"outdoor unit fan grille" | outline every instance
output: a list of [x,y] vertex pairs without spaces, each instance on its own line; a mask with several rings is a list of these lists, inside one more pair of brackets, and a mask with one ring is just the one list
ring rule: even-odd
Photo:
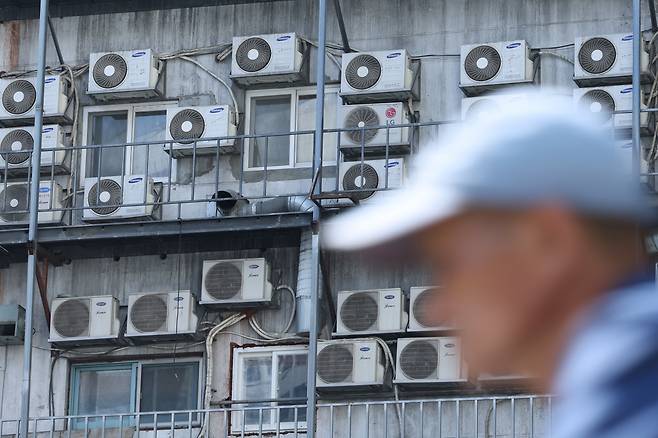
[[580,98],[579,103],[580,108],[584,111],[591,112],[601,123],[605,123],[611,119],[616,108],[614,99],[607,91],[600,89],[595,89],[587,92]]
[[382,69],[381,65],[377,58],[371,55],[365,54],[361,55],[358,55],[349,62],[345,70],[345,77],[349,85],[354,89],[363,90],[367,89],[375,85],[378,81],[381,75]]
[[495,77],[499,72],[502,63],[500,54],[494,47],[486,45],[474,47],[467,55],[464,62],[464,68],[466,73],[472,80],[480,82],[489,80]]
[[411,342],[405,346],[400,354],[400,368],[407,377],[411,379],[426,379],[436,374],[438,363],[438,351],[435,345],[429,341],[421,340]]
[[434,299],[439,290],[440,289],[435,288],[426,289],[419,293],[416,297],[412,308],[412,312],[416,321],[424,328],[428,328],[436,326],[436,322],[433,318],[433,313],[432,308]]
[[108,215],[117,211],[123,202],[123,193],[121,185],[117,182],[111,179],[101,179],[100,182],[96,182],[89,191],[88,196],[88,204],[93,212],[99,215]]
[[155,332],[160,331],[166,326],[167,320],[167,296],[155,295],[145,295],[136,299],[131,307],[130,314],[131,322],[135,329],[143,333]]
[[353,356],[351,348],[346,345],[333,344],[325,347],[318,353],[317,362],[317,372],[319,377],[326,383],[338,383],[350,380],[353,368]]
[[578,61],[583,70],[591,74],[602,74],[609,70],[615,63],[617,54],[614,44],[608,39],[600,37],[596,37],[590,39],[583,43],[578,52]]
[[0,193],[0,217],[7,222],[13,222],[26,221],[28,218],[28,207],[29,191],[28,184],[17,184],[13,185],[8,185],[5,190]]
[[271,49],[269,44],[264,39],[257,37],[252,37],[242,42],[236,51],[236,62],[241,69],[247,72],[256,72],[266,67],[270,61],[271,57]]
[[191,143],[195,140],[201,138],[205,130],[205,122],[201,113],[192,109],[184,109],[175,114],[170,123],[170,132],[172,139],[173,139],[180,143]]
[[480,99],[472,104],[466,111],[464,119],[469,120],[474,120],[482,118],[491,115],[495,114],[498,109],[499,109],[499,105],[491,99]]
[[126,62],[121,55],[113,53],[103,55],[103,56],[98,59],[93,68],[93,78],[95,83],[102,88],[108,89],[116,87],[122,83],[126,76],[128,68]]
[[15,165],[21,164],[29,160],[34,144],[34,140],[32,136],[28,131],[21,129],[16,129],[11,131],[4,137],[0,143],[0,153],[5,161],[10,164]]
[[371,190],[379,187],[379,175],[374,167],[365,163],[360,163],[351,166],[345,173],[343,177],[343,186],[344,190],[354,192],[350,193],[350,197],[356,200],[364,200],[370,197],[376,192]]
[[89,310],[89,300],[85,299],[71,299],[63,302],[58,306],[53,315],[53,325],[56,331],[60,336],[70,338],[88,335],[90,319]]
[[346,131],[346,134],[351,141],[356,144],[368,144],[377,135],[378,129],[366,129],[369,128],[375,128],[380,126],[380,119],[376,111],[372,108],[368,106],[359,106],[359,107],[352,109],[345,118],[344,127],[347,129],[357,129],[359,130]]
[[218,300],[228,300],[234,298],[240,294],[242,289],[242,271],[233,262],[220,262],[215,264],[207,271],[204,282],[206,290],[211,297]]
[[340,307],[340,317],[343,325],[353,332],[364,331],[374,326],[377,322],[379,314],[378,309],[378,301],[369,293],[356,293],[347,297]]
[[3,106],[10,114],[22,114],[30,110],[33,106],[36,100],[36,90],[33,84],[26,80],[17,80],[10,83],[3,92],[2,99]]

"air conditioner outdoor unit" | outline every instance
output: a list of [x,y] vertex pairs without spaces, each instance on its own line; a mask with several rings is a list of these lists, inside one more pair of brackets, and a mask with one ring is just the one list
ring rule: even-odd
[[388,371],[384,353],[377,341],[370,339],[352,339],[350,340],[340,340],[322,341],[318,343],[317,364],[317,389],[321,390],[357,388],[367,389],[384,388],[388,385]]
[[399,384],[418,383],[466,382],[466,369],[463,363],[459,339],[455,337],[424,337],[422,338],[411,338],[399,339],[397,345],[396,373],[394,382]]
[[339,189],[349,195],[351,199],[360,202],[368,201],[376,196],[384,195],[385,189],[393,189],[401,187],[404,181],[405,173],[405,160],[402,158],[389,158],[388,161],[384,159],[347,162],[340,163],[339,182],[340,186]]
[[[230,105],[215,105],[213,106],[185,107],[171,108],[167,110],[167,140],[173,141],[166,146],[166,151],[172,153],[174,157],[187,156],[192,156],[196,147],[196,155],[217,155],[217,145],[221,146],[219,153],[233,152],[233,148],[225,148],[229,146],[233,146],[235,142],[233,138],[218,140],[216,139],[229,136],[235,136],[237,131],[234,110]],[[212,140],[199,140],[215,138]]]
[[[0,106],[0,124],[7,126],[14,126],[24,124],[34,119],[36,98],[35,77],[22,77],[11,79],[0,79],[0,94],[2,102]],[[67,95],[68,87],[67,81],[61,75],[46,75],[44,83],[44,121],[48,123],[56,123],[70,120],[67,115],[68,99]]]
[[[575,39],[574,68],[574,81],[580,86],[627,84],[631,82],[633,58],[633,35],[621,33],[586,37],[579,37]],[[641,50],[640,56],[641,76],[643,82],[650,80],[652,76],[649,70],[649,55],[646,50]]]
[[410,144],[410,127],[396,127],[410,123],[408,112],[403,103],[377,103],[373,104],[349,105],[341,105],[339,118],[342,122],[341,143],[341,150],[345,155],[360,156],[362,148],[365,156],[370,156],[374,154],[385,154],[387,145],[390,153],[397,154],[408,152]]
[[284,33],[252,36],[234,37],[232,45],[233,49],[231,69],[231,79],[238,84],[246,86],[260,84],[283,83],[287,84],[304,82],[308,82],[308,70],[305,65],[305,43],[294,33]]
[[154,336],[181,335],[196,334],[198,320],[196,312],[196,301],[190,291],[175,291],[162,293],[140,293],[130,294],[128,298],[128,316],[126,336],[134,338]]
[[432,286],[426,287],[410,287],[410,294],[409,321],[408,331],[413,332],[449,330],[454,330],[455,326],[454,322],[447,321],[438,324],[432,319],[434,300],[437,295],[441,291],[440,287]]
[[49,342],[56,343],[68,342],[73,343],[84,341],[110,341],[118,338],[121,325],[119,317],[119,300],[111,295],[93,296],[70,298],[57,298],[53,300],[51,306],[52,312]]
[[465,121],[475,121],[496,115],[503,107],[517,103],[522,104],[527,103],[527,94],[519,93],[497,93],[493,94],[473,97],[462,98],[461,107],[461,118]]
[[96,53],[90,53],[88,86],[87,93],[99,99],[126,98],[146,98],[160,95],[162,91],[158,87],[161,69],[160,62],[150,49],[139,50]]
[[[31,155],[34,145],[34,127],[29,125],[24,127],[8,128],[0,128],[0,172],[4,171],[25,173],[31,166]],[[68,155],[65,146],[65,137],[63,129],[58,125],[44,125],[42,131],[41,173],[48,174],[52,172],[56,174],[68,171],[69,163],[65,161]]]
[[83,221],[108,221],[126,219],[152,218],[154,211],[154,206],[157,196],[152,179],[139,175],[127,175],[123,176],[85,177]]
[[400,288],[356,291],[339,291],[337,298],[337,322],[336,335],[353,335],[387,333],[396,333],[404,331],[407,324],[407,314],[405,310],[404,296]]
[[466,95],[471,96],[496,86],[525,83],[531,83],[534,79],[534,64],[530,56],[530,48],[525,40],[516,40],[516,41],[463,45],[460,52],[461,71],[460,76],[460,87]]
[[266,304],[270,302],[272,297],[272,286],[269,282],[269,267],[264,258],[252,258],[250,259],[216,260],[207,260],[203,262],[202,275],[202,285],[201,304],[244,307]]
[[[29,205],[30,183],[26,182],[13,182],[4,184],[0,182],[0,225],[26,225],[29,221]],[[38,215],[38,220],[39,224],[61,224],[63,219],[63,191],[61,186],[57,182],[44,180],[40,182],[39,186]]]
[[[632,113],[613,114],[616,111],[631,111],[633,100],[633,88],[629,85],[618,85],[612,86],[585,88],[579,88],[573,90],[574,103],[579,110],[590,113],[600,122],[602,126],[613,127],[616,129],[632,129]],[[649,130],[649,114],[645,112],[640,112],[640,126],[645,130]],[[641,91],[642,95],[641,108],[646,109],[644,95]]]
[[360,52],[346,53],[342,56],[341,83],[340,94],[347,103],[405,101],[414,95],[413,90],[415,75],[411,65],[411,60],[406,50],[393,50],[389,51]]

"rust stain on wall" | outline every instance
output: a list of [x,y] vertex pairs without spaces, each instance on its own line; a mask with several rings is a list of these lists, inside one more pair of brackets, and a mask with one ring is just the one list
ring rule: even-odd
[[19,57],[20,41],[20,21],[12,21],[8,23],[7,32],[7,40],[9,43],[9,50],[7,54],[6,64],[9,70],[15,70],[18,66]]

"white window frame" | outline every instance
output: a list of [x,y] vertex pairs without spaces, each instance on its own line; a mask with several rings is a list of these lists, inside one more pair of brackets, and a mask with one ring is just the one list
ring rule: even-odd
[[[97,114],[99,115],[112,113],[127,112],[127,118],[126,143],[132,142],[130,139],[134,137],[135,118],[136,114],[143,112],[165,111],[170,108],[177,107],[177,101],[165,101],[167,102],[147,103],[134,103],[84,106],[83,113],[82,146],[90,146],[88,139],[90,128],[89,124],[91,116]],[[132,174],[134,148],[130,146],[125,155],[124,167],[126,175]],[[81,181],[83,185],[86,174],[87,153],[89,149],[82,149],[80,168],[82,177]],[[175,178],[177,166],[177,160],[172,158],[172,168],[171,172],[172,183],[175,183]],[[151,177],[156,182],[168,183],[168,177]],[[163,138],[161,142],[165,143],[166,138]]]
[[[290,95],[291,110],[289,132],[298,132],[297,121],[299,97],[304,96],[315,96],[317,89],[313,86],[305,86],[301,87],[297,87],[274,89],[247,90],[245,94],[245,134],[251,135],[252,103],[253,98],[268,97],[278,97]],[[312,167],[312,162],[302,163],[297,163],[297,139],[299,135],[290,135],[289,163],[285,165],[271,166],[267,166],[267,170],[299,168],[308,168]],[[244,143],[244,150],[243,165],[245,170],[250,171],[263,171],[265,166],[250,166],[251,148],[251,139],[247,138]],[[337,98],[336,119],[338,125],[338,119],[340,100],[338,96],[340,89],[339,85],[327,85],[325,88],[325,93],[336,93]],[[335,158],[329,161],[323,159],[323,166],[336,164]]]
[[[308,345],[284,345],[278,346],[236,347],[233,351],[232,384],[232,396],[233,400],[245,401],[244,390],[245,386],[243,381],[244,359],[247,358],[270,357],[272,360],[272,372],[270,386],[270,398],[275,400],[278,387],[276,377],[278,373],[278,358],[283,355],[308,355]],[[264,406],[264,412],[271,412],[271,423],[262,423],[262,431],[268,431],[277,430],[278,417],[280,409],[273,409],[269,410]],[[231,430],[233,434],[242,432],[242,411],[238,410],[232,411]],[[297,421],[296,426],[294,421],[278,423],[278,430],[305,430],[307,425],[306,421]],[[251,432],[260,430],[259,424],[244,424],[244,432]],[[271,406],[276,408],[277,403],[272,402]],[[281,405],[281,410],[286,405]],[[243,405],[247,407],[250,405]]]

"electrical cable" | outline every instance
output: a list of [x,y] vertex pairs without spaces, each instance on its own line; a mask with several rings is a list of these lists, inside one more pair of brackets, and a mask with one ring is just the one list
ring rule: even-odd
[[556,58],[561,59],[573,65],[574,65],[574,61],[567,57],[556,53],[550,52],[540,51],[536,53],[540,56],[547,55],[552,56]]
[[258,335],[267,340],[278,340],[285,336],[292,326],[296,313],[296,307],[295,305],[296,295],[293,289],[287,285],[280,285],[274,289],[279,293],[283,290],[289,292],[292,298],[292,306],[289,317],[282,331],[278,333],[270,333],[263,329],[257,319],[257,312],[251,315],[248,320],[250,326]]

